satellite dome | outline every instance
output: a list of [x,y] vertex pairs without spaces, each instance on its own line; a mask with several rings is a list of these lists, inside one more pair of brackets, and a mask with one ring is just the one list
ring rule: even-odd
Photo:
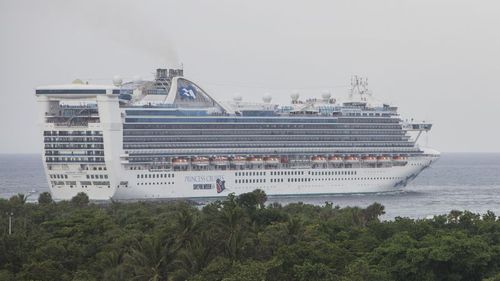
[[114,86],[118,86],[117,87],[121,86],[123,82],[122,78],[118,75],[115,75],[113,78],[113,82]]
[[263,97],[262,99],[264,103],[270,103],[272,99],[272,96],[268,93],[266,93]]
[[140,83],[142,80],[141,76],[137,75],[133,77],[133,82],[136,83]]
[[330,91],[326,90],[324,91],[323,91],[321,96],[323,97],[321,98],[325,101],[327,101],[331,98],[331,94]]

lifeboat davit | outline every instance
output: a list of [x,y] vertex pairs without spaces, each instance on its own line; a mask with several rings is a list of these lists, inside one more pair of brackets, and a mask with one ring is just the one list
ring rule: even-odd
[[198,166],[205,166],[209,165],[209,159],[206,157],[196,157],[192,159],[192,164]]
[[362,161],[366,163],[376,163],[377,161],[376,157],[368,156],[364,157],[362,157]]
[[270,164],[273,165],[278,164],[282,161],[279,160],[281,159],[277,157],[266,157],[263,159],[266,164]]
[[184,158],[174,158],[172,161],[172,165],[175,166],[185,166],[189,164],[188,160]]
[[359,158],[354,156],[348,156],[344,158],[344,161],[347,163],[357,163],[359,162]]
[[329,156],[328,159],[329,162],[335,163],[339,163],[343,162],[343,158],[338,156]]
[[311,161],[315,164],[323,164],[327,162],[327,158],[322,156],[313,156],[312,158],[311,156]]
[[249,157],[248,156],[247,161],[251,164],[257,165],[262,164],[264,163],[262,158],[258,157]]
[[231,162],[232,164],[238,166],[242,166],[246,165],[246,158],[241,156],[237,156],[233,158],[232,157]]
[[229,163],[227,158],[222,156],[218,156],[220,157],[216,157],[212,159],[213,164],[217,166],[225,166],[229,164],[227,163]]

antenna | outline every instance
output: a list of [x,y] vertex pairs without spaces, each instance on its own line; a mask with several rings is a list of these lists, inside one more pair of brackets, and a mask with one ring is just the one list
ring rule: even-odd
[[366,95],[369,95],[370,93],[368,89],[368,78],[364,78],[356,75],[351,76],[351,87],[350,91],[349,96],[352,100],[354,94],[357,94],[361,96],[361,100],[366,100]]

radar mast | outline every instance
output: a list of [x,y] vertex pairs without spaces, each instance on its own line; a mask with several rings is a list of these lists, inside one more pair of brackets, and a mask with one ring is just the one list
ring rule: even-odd
[[349,97],[352,101],[355,96],[359,96],[360,100],[363,101],[367,101],[367,96],[371,96],[371,92],[368,89],[368,78],[365,78],[355,75],[351,77],[351,88],[349,92]]

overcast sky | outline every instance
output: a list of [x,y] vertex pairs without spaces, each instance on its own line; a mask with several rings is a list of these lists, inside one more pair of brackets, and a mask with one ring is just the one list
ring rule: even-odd
[[334,96],[341,97],[346,95],[351,74],[369,77],[370,87],[377,99],[399,105],[402,116],[433,121],[434,127],[428,137],[428,145],[444,152],[500,152],[500,1],[421,0],[269,1],[260,0],[148,1],[52,1],[0,0],[0,153],[40,153],[41,145],[34,88],[40,85],[68,83],[77,78],[95,83],[111,83],[111,78],[118,74],[126,80],[138,75],[150,79],[155,68],[183,64],[186,76],[195,81],[216,98],[228,100],[237,92],[246,100],[260,100],[265,93],[270,93],[275,101],[286,102],[295,88],[304,96],[320,96],[323,90],[331,90]]

